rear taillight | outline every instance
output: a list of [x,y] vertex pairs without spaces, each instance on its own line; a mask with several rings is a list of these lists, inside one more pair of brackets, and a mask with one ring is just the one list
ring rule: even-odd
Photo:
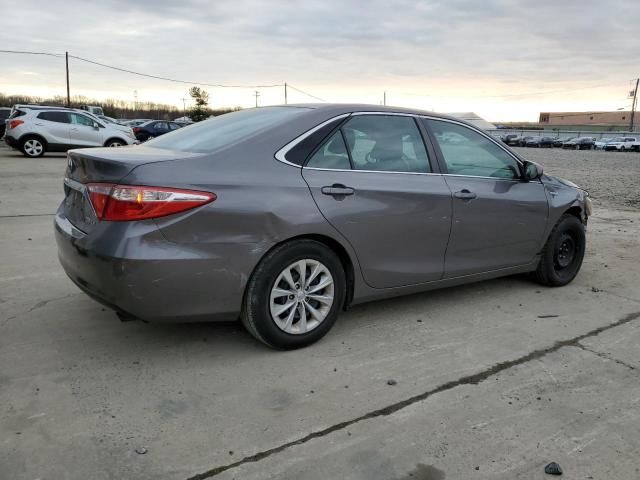
[[161,187],[118,185],[99,183],[87,184],[90,200],[99,220],[114,221],[125,221],[151,219],[186,211],[213,202],[217,198],[214,193]]
[[12,120],[10,121],[9,122],[9,129],[13,129],[24,123],[24,121],[20,120]]
[[134,134],[139,132],[141,129],[138,127],[133,127],[132,130]]

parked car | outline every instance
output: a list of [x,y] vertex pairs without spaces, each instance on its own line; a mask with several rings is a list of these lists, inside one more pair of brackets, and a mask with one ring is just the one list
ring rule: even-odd
[[115,119],[114,118],[103,115],[96,115],[99,119],[104,121],[105,122],[117,125],[123,125],[122,123]]
[[564,149],[574,149],[579,150],[590,149],[594,149],[595,140],[593,138],[585,137],[578,137],[567,141],[563,142],[562,147]]
[[97,116],[103,116],[104,112],[102,108],[98,106],[80,105],[79,109],[90,112],[91,113]]
[[165,134],[166,133],[182,128],[183,125],[175,122],[159,120],[161,121],[149,121],[133,127],[133,131],[136,137],[140,141],[145,141]]
[[324,104],[320,106],[284,106],[256,108],[225,114],[152,140],[134,149],[84,149],[69,151],[64,183],[65,196],[54,218],[59,260],[68,276],[82,291],[120,313],[121,318],[172,321],[241,319],[252,335],[274,348],[298,348],[316,341],[327,333],[343,308],[362,302],[529,271],[545,286],[565,286],[578,274],[585,250],[585,226],[592,207],[588,194],[570,182],[544,174],[541,166],[523,159],[483,131],[466,122],[430,112],[379,106]]
[[524,146],[528,147],[543,148],[549,148],[553,147],[555,139],[554,137],[548,137],[538,136],[536,137],[532,137],[525,141]]
[[636,137],[616,137],[609,142],[604,146],[604,150],[609,151],[628,151],[637,150],[640,146],[640,140]]
[[502,135],[499,137],[502,142],[508,145],[509,145],[510,140],[513,139],[517,138],[519,136],[516,134],[504,134],[506,135]]
[[607,143],[611,142],[614,138],[602,138],[600,139],[595,141],[594,144],[594,148],[597,150],[604,150],[605,147]]
[[562,147],[564,143],[575,139],[579,137],[570,137],[562,139],[558,137],[556,137],[553,143],[553,147],[556,147],[560,148]]
[[131,120],[128,120],[124,122],[125,125],[130,127],[132,128],[140,125],[147,122],[152,121],[152,119],[135,119]]
[[9,117],[11,113],[11,109],[6,107],[0,107],[0,139],[4,136],[5,130],[5,120]]
[[61,107],[41,107],[35,108],[24,107],[15,110],[6,122],[7,130],[4,139],[8,145],[21,151],[25,156],[36,157],[44,155],[46,151],[57,152],[63,152],[72,148],[104,146],[113,147],[133,144],[137,142],[130,128],[101,122],[98,118],[87,112]]

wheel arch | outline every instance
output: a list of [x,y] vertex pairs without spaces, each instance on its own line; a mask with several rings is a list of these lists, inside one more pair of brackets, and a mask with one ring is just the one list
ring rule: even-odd
[[107,146],[111,141],[116,140],[121,142],[125,145],[128,145],[128,142],[124,139],[122,137],[112,136],[114,137],[110,137],[104,142],[103,146]]
[[[355,265],[350,255],[345,247],[340,242],[329,236],[323,234],[312,233],[308,234],[303,234],[281,240],[273,245],[261,255],[260,259],[254,267],[248,279],[254,276],[256,270],[262,261],[270,252],[284,244],[302,240],[313,240],[324,245],[337,255],[343,267],[346,280],[346,289],[343,310],[346,310],[352,301],[355,288]],[[247,287],[245,286],[243,298],[246,293]],[[247,281],[246,286],[250,283]]]
[[24,142],[30,138],[36,138],[42,142],[46,149],[48,147],[48,143],[46,139],[43,135],[36,133],[25,133],[20,137],[18,141],[21,146],[23,142]]

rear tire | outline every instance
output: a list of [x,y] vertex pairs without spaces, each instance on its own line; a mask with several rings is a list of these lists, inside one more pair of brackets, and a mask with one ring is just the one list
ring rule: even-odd
[[569,214],[564,214],[555,225],[546,242],[535,274],[536,280],[543,285],[555,287],[566,285],[574,279],[580,270],[584,256],[586,244],[585,228],[582,222],[576,216]]
[[20,147],[21,152],[26,156],[31,158],[35,158],[43,156],[46,151],[46,142],[42,138],[35,136],[28,136],[21,140]]
[[[241,315],[241,320],[248,331],[258,340],[275,349],[294,349],[304,347],[318,341],[331,329],[344,303],[346,284],[344,269],[337,255],[323,244],[312,240],[299,240],[278,246],[266,255],[256,268],[246,288]],[[301,269],[305,272],[303,279],[300,274]],[[316,270],[322,273],[313,276]],[[314,298],[321,298],[320,302]]]

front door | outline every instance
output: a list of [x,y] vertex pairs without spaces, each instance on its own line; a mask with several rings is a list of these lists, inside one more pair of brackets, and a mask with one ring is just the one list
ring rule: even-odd
[[538,252],[547,221],[548,207],[544,186],[539,180],[527,182],[521,180],[521,171],[519,162],[501,146],[475,130],[454,122],[435,120],[424,120],[433,135],[447,170],[446,181],[453,195],[453,219],[451,235],[445,261],[445,278],[484,272],[531,263]]
[[409,116],[373,115],[354,115],[315,152],[301,171],[322,214],[348,241],[356,251],[365,280],[371,287],[384,288],[422,283],[440,279],[443,274],[443,262],[451,225],[451,193],[442,175],[434,173],[419,129],[414,118]]
[[102,135],[99,127],[93,126],[98,123],[91,118],[85,115],[77,113],[70,113],[71,120],[70,137],[70,143],[75,146],[102,146],[103,144]]

